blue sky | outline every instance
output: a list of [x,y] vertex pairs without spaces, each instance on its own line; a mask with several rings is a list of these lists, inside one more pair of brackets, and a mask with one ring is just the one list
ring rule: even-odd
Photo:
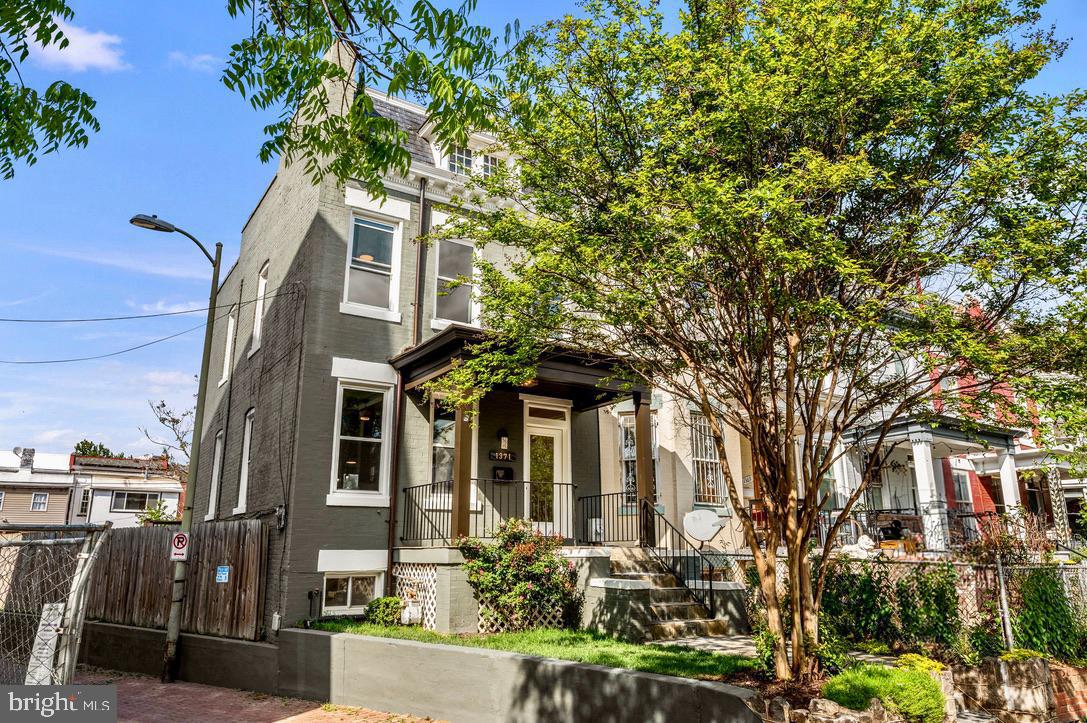
[[[206,306],[209,268],[203,256],[184,237],[142,231],[127,224],[134,212],[156,213],[189,230],[208,244],[223,241],[227,267],[237,255],[241,227],[275,171],[257,159],[264,118],[217,80],[230,44],[244,35],[245,23],[228,19],[224,2],[180,3],[76,0],[72,43],[66,51],[29,61],[23,72],[29,82],[39,86],[62,77],[95,96],[102,128],[87,148],[46,156],[34,168],[18,167],[15,180],[0,182],[0,317],[58,318],[121,315]],[[64,453],[84,436],[129,453],[156,451],[139,433],[139,426],[154,426],[146,400],[163,398],[179,407],[191,404],[203,335],[199,331],[109,360],[60,365],[0,366],[0,450],[24,445]],[[45,359],[102,354],[144,343],[200,324],[200,315],[96,324],[64,325],[0,324],[0,359]],[[1034,89],[1060,93],[1082,83],[1087,63],[1087,1],[1051,0],[1044,15],[1072,45],[1066,56],[1035,83]],[[533,3],[481,0],[480,19],[498,29],[516,17],[523,27],[574,8],[573,2]]]

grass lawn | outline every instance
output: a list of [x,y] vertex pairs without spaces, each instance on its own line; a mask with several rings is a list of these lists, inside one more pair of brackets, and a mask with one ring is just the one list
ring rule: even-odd
[[538,656],[697,679],[716,679],[755,669],[755,660],[746,657],[707,652],[676,646],[642,645],[623,642],[595,632],[546,629],[488,635],[448,635],[413,627],[389,627],[345,621],[315,622],[314,629],[460,646],[501,650]]

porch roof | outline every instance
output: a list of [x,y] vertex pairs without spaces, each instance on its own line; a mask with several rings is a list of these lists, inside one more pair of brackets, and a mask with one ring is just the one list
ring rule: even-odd
[[[944,447],[949,454],[962,454],[990,450],[1003,450],[1015,452],[1015,437],[1022,435],[1020,430],[944,415],[907,416],[892,423],[883,441],[884,446],[910,441],[924,435],[930,438],[934,447]],[[853,436],[857,444],[874,444],[878,439],[882,422],[859,427],[853,429]]]
[[[628,383],[621,380],[622,361],[617,357],[591,354],[568,347],[556,345],[541,355],[536,368],[536,383],[530,386],[516,387],[518,391],[570,400],[575,410],[582,411],[614,403],[638,392],[648,395],[648,390],[645,386]],[[448,372],[458,360],[469,359],[472,355],[471,346],[487,339],[485,331],[472,327],[452,323],[439,333],[391,358],[388,362],[401,374],[405,390],[410,391]]]

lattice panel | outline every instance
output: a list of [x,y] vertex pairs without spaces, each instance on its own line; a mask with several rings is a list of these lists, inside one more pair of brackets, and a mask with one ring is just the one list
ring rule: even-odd
[[394,567],[395,587],[396,595],[405,601],[412,599],[419,601],[422,608],[422,626],[426,629],[435,630],[436,624],[437,574],[435,565],[423,563],[397,563]]
[[484,603],[480,603],[479,608],[478,626],[480,634],[508,632],[542,627],[557,628],[563,627],[563,610],[556,608],[539,611],[525,623],[520,623],[496,612]]

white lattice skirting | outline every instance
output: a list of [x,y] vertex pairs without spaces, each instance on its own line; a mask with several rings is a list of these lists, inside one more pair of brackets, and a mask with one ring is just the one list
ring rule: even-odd
[[396,595],[406,602],[414,599],[422,606],[422,626],[426,629],[435,630],[436,623],[437,571],[436,565],[424,563],[396,563],[393,568]]
[[485,634],[507,632],[532,628],[550,627],[555,628],[563,627],[563,611],[559,609],[552,609],[544,611],[538,611],[530,617],[526,624],[519,624],[515,621],[503,616],[495,611],[486,604],[481,602],[479,606],[478,626],[479,632]]

